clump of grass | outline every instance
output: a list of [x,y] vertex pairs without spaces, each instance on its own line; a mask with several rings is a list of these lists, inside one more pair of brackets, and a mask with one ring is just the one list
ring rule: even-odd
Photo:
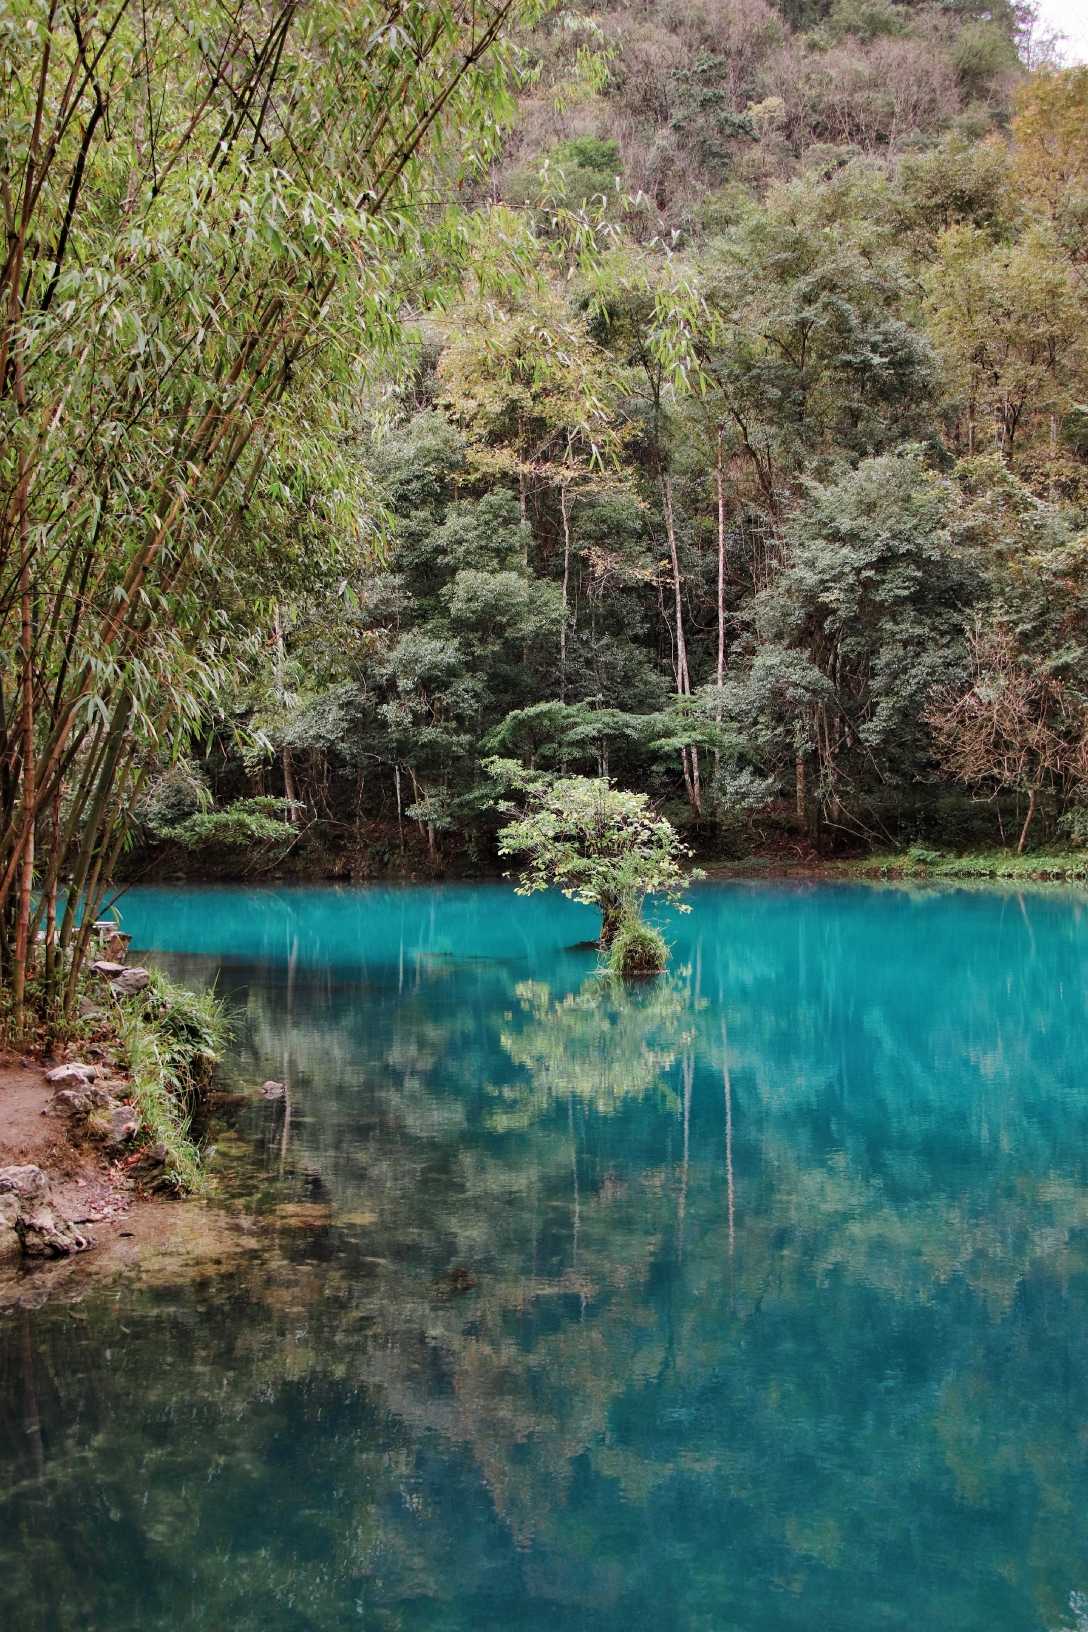
[[667,962],[667,946],[662,936],[640,920],[627,920],[617,932],[609,948],[608,967],[612,974],[627,978],[653,975],[663,972]]
[[157,970],[152,972],[150,986],[134,997],[120,998],[112,1007],[113,1028],[131,1075],[131,1087],[142,1130],[150,1143],[161,1142],[169,1152],[166,1171],[171,1185],[181,1193],[202,1193],[207,1185],[198,1147],[191,1137],[191,1118],[197,1100],[207,1087],[230,1030],[223,1005],[212,993],[195,994],[173,984]]

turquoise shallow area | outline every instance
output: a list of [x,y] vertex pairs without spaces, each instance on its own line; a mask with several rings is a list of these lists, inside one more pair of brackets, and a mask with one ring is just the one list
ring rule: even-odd
[[[1074,1625],[1069,1595],[1088,1590],[1088,899],[1073,893],[732,884],[699,887],[690,916],[669,919],[670,977],[624,991],[595,975],[595,915],[557,898],[518,899],[508,887],[133,889],[120,905],[135,946],[190,985],[215,980],[238,1022],[210,1132],[221,1199],[254,1222],[256,1248],[176,1277],[89,1290],[77,1313],[57,1299],[0,1316],[0,1625],[15,1632],[152,1629],[663,1632],[1033,1632]],[[254,1090],[269,1075],[288,1084],[285,1100],[264,1102]]]

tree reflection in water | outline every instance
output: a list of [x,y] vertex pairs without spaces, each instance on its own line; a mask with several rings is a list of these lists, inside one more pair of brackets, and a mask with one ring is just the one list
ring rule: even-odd
[[1088,1440],[1085,954],[1069,900],[1029,903],[1033,951],[1018,904],[883,894],[705,893],[673,977],[627,989],[588,975],[588,960],[556,953],[523,962],[419,957],[362,972],[301,962],[230,967],[222,977],[243,1017],[231,1076],[248,1089],[278,1063],[292,1108],[247,1099],[223,1110],[217,1138],[227,1200],[260,1220],[259,1250],[169,1282],[126,1282],[0,1319],[0,1609],[5,1627],[210,1627],[642,1628],[1034,1628],[1067,1622],[1069,1593],[1088,1582],[1084,1443]]

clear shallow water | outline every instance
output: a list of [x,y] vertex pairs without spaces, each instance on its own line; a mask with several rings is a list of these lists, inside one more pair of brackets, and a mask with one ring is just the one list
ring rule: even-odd
[[[78,1314],[52,1304],[0,1318],[0,1623],[6,1628],[190,1629],[642,1632],[869,1632],[880,1627],[1022,1632],[1070,1624],[1069,1593],[1088,1588],[1088,912],[1076,895],[728,885],[700,888],[691,917],[674,920],[671,978],[618,995],[593,977],[594,916],[558,899],[517,900],[507,888],[144,890],[124,897],[125,927],[178,977],[217,982],[240,1016],[227,1082],[246,1096],[220,1109],[216,1164],[224,1197],[259,1218],[261,1250],[240,1264],[228,1257],[181,1286],[114,1286],[88,1294]],[[266,1075],[288,1081],[287,1104],[253,1096]],[[447,1272],[462,1265],[477,1285],[459,1292]]]

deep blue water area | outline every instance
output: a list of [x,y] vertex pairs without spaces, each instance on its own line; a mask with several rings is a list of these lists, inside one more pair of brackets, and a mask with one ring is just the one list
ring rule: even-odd
[[[736,1632],[1039,1632],[1076,1624],[1070,1595],[1088,1591],[1088,898],[1078,893],[792,884],[698,886],[690,915],[665,920],[673,958],[667,978],[622,988],[596,974],[596,915],[554,896],[519,899],[508,886],[132,889],[119,908],[141,954],[194,987],[213,982],[235,1016],[234,1040],[206,1126],[217,1196],[256,1243],[176,1274],[91,1285],[76,1312],[59,1295],[0,1316],[0,1626],[11,1630],[332,1632],[350,1626],[411,1632]],[[287,1084],[280,1101],[256,1093],[267,1077]]]

